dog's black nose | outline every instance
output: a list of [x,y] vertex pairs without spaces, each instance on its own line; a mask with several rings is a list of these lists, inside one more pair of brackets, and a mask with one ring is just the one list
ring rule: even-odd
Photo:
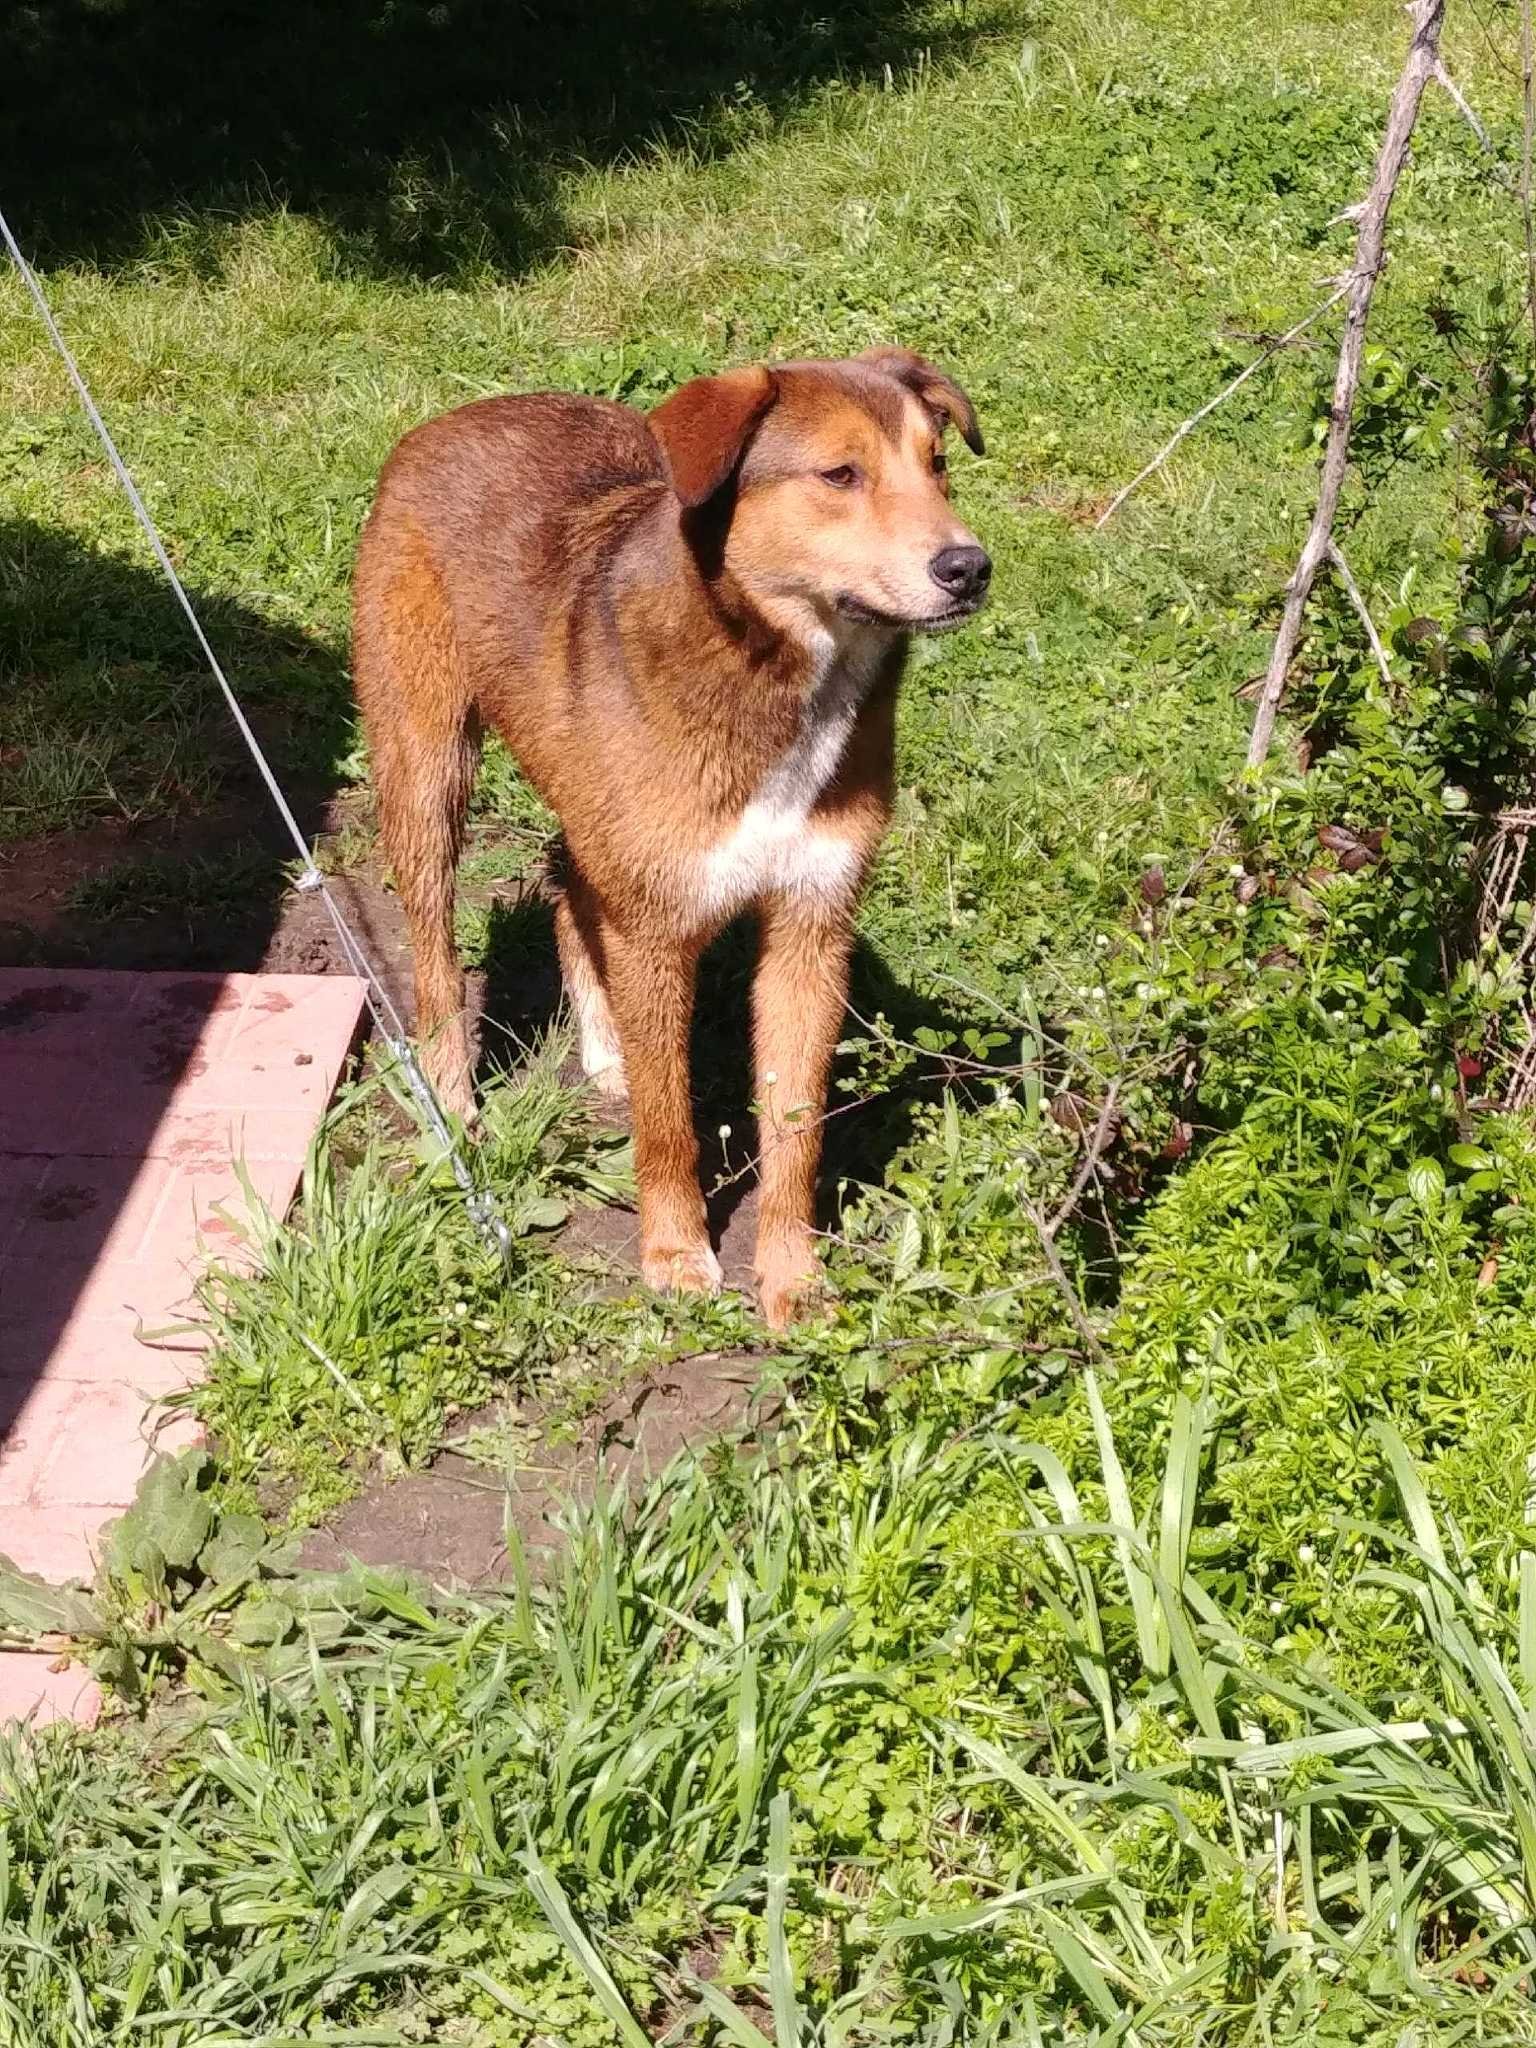
[[986,591],[992,572],[992,563],[984,549],[975,543],[944,548],[934,555],[929,564],[930,577],[944,590],[959,601],[978,598]]

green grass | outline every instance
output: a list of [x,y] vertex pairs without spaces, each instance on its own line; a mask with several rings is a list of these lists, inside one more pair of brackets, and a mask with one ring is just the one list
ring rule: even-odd
[[[3,1995],[18,2038],[92,2044],[105,2030],[185,2041],[626,2040],[1017,2040],[1351,2040],[1528,2040],[1536,1797],[1529,1637],[1535,1588],[1523,1577],[1519,1651],[1461,1556],[1446,1547],[1406,1453],[1382,1438],[1408,1528],[1374,1530],[1375,1578],[1422,1620],[1421,1668],[1390,1717],[1297,1658],[1276,1658],[1235,1630],[1203,1591],[1192,1557],[1206,1408],[1184,1404],[1157,1493],[1134,1501],[1103,1420],[1097,1475],[1108,1509],[1088,1507],[1014,1407],[957,1442],[940,1426],[890,1433],[877,1452],[839,1465],[766,1463],[735,1476],[681,1464],[627,1521],[599,1507],[551,1588],[427,1609],[386,1579],[316,1582],[295,1606],[276,1565],[237,1611],[248,1676],[194,1663],[211,1703],[152,1726],[146,1742],[56,1743],[0,1760],[10,1853],[0,1926]],[[1020,1615],[1034,1610],[1030,1666],[1016,1664]],[[275,1685],[256,1646],[286,1640]]]
[[[489,1253],[433,1140],[401,1137],[414,1116],[410,1098],[393,1074],[347,1089],[314,1140],[299,1193],[304,1228],[291,1231],[256,1205],[247,1226],[259,1257],[258,1273],[220,1273],[206,1302],[222,1363],[198,1405],[226,1449],[225,1479],[246,1494],[275,1483],[301,1522],[348,1495],[375,1459],[394,1469],[422,1459],[438,1446],[445,1423],[507,1389],[525,1393],[550,1380],[555,1366],[589,1341],[588,1287],[576,1289],[539,1244],[582,1203],[612,1200],[632,1191],[628,1141],[591,1129],[582,1105],[555,1079],[559,1042],[529,1057],[515,1087],[493,1082],[486,1092],[476,1157],[517,1247],[506,1266]],[[634,1356],[654,1332],[654,1320],[621,1347]],[[380,1116],[380,1090],[394,1114]]]
[[[903,702],[898,819],[871,893],[833,1126],[835,1315],[772,1348],[743,1303],[680,1309],[601,1293],[548,1235],[559,1205],[612,1192],[624,1169],[537,1058],[493,1094],[479,1158],[518,1232],[510,1270],[494,1266],[379,1077],[346,1099],[315,1152],[294,1224],[262,1229],[263,1271],[219,1283],[206,1407],[224,1464],[176,1555],[134,1541],[78,1629],[119,1684],[160,1683],[147,1718],[1,1766],[0,2039],[94,2041],[804,2042],[1449,2043],[1536,2039],[1536,1600],[1530,1549],[1536,1162],[1524,1124],[1468,1103],[1518,1030],[1523,903],[1481,951],[1463,947],[1479,806],[1518,782],[1528,706],[1530,544],[1488,540],[1487,505],[1527,502],[1517,220],[1448,101],[1431,99],[1393,222],[1341,532],[1394,659],[1383,690],[1350,613],[1321,592],[1297,684],[1319,758],[1238,784],[1252,677],[1310,505],[1332,330],[1253,379],[1100,534],[1092,516],[1174,427],[1338,273],[1402,42],[1396,7],[1329,4],[866,10],[792,36],[724,0],[652,24],[683,56],[654,103],[637,63],[605,102],[598,40],[515,152],[472,121],[453,164],[410,141],[387,178],[372,133],[317,140],[297,111],[268,186],[168,135],[113,199],[86,163],[41,237],[57,308],[241,686],[282,744],[285,771],[344,787],[363,773],[342,675],[349,551],[381,458],[408,424],[478,392],[551,383],[645,401],[715,362],[901,339],[954,366],[977,396],[991,453],[955,466],[960,501],[999,561],[997,600],[981,627],[918,650]],[[0,290],[0,556],[16,621],[0,718],[0,832],[210,803],[230,786],[205,689],[18,292]],[[352,1487],[368,1459],[421,1459],[456,1412],[508,1387],[573,1411],[647,1362],[750,1346],[786,1396],[787,1440],[766,1457],[689,1457],[629,1512],[600,1501],[552,1586],[433,1606],[393,1582],[307,1581],[236,1520],[276,1477],[300,1522]],[[1508,161],[1518,139],[1507,21],[1453,5],[1447,57]],[[545,821],[497,753],[478,790],[477,892],[533,865]],[[1123,1124],[1107,1173],[1056,1238],[1092,1347],[1048,1272],[1037,1225],[1064,1199],[1109,1086]],[[511,987],[549,952],[537,915],[466,910],[466,948]],[[700,1050],[734,1140],[730,1027],[715,1023]],[[1318,833],[1384,831],[1383,859],[1348,873]],[[729,1018],[745,956],[728,943],[708,1011]]]

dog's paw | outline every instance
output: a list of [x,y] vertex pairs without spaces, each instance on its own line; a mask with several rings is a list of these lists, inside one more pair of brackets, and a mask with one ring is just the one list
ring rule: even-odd
[[809,1240],[794,1240],[775,1245],[759,1246],[756,1261],[757,1294],[762,1314],[769,1327],[778,1330],[826,1308],[828,1301],[827,1285],[819,1256]]
[[626,1102],[630,1096],[626,1070],[622,1059],[614,1059],[587,1069],[587,1079],[596,1094],[608,1101],[618,1103]]
[[470,1039],[461,1019],[455,1019],[421,1047],[420,1066],[442,1110],[469,1128],[479,1115],[474,1086],[474,1061]]
[[721,1267],[713,1251],[706,1244],[697,1247],[645,1252],[642,1257],[642,1276],[646,1285],[658,1293],[715,1294],[721,1289],[723,1278]]

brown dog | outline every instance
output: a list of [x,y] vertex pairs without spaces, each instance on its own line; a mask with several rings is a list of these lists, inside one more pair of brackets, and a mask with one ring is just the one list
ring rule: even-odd
[[697,959],[714,934],[748,907],[761,919],[761,957],[752,1000],[762,1176],[755,1268],[765,1317],[781,1326],[815,1285],[814,1198],[828,1072],[843,1018],[856,903],[893,802],[893,706],[909,634],[963,623],[984,601],[991,563],[949,504],[942,435],[951,423],[978,454],[983,446],[970,400],[949,378],[914,354],[891,347],[848,361],[746,367],[688,383],[647,416],[605,401],[549,393],[473,402],[406,435],[389,460],[358,553],[355,599],[355,680],[369,739],[384,839],[411,928],[426,1066],[448,1108],[473,1109],[471,1047],[454,932],[455,871],[483,726],[495,726],[562,825],[564,844],[556,936],[586,1071],[602,1091],[632,1098],[644,1278],[651,1286],[712,1291],[721,1281],[702,1202],[688,1076]]

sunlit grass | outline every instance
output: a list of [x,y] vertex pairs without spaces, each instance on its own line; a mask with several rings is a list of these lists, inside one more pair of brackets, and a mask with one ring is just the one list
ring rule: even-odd
[[[435,280],[368,262],[321,206],[167,220],[119,269],[57,268],[48,288],[192,586],[215,604],[233,672],[310,764],[343,781],[362,771],[343,676],[350,550],[380,462],[404,427],[468,396],[550,383],[650,402],[682,377],[730,360],[901,339],[940,357],[975,391],[991,452],[954,463],[958,496],[999,562],[997,601],[979,629],[919,652],[904,695],[898,815],[863,927],[902,1018],[854,1030],[836,1106],[870,1094],[897,1133],[834,1219],[838,1314],[774,1350],[742,1303],[684,1313],[599,1293],[544,1238],[558,1204],[615,1191],[623,1167],[540,1061],[492,1095],[480,1157],[520,1232],[512,1271],[497,1271],[401,1120],[353,1099],[315,1150],[295,1223],[261,1232],[262,1271],[218,1288],[208,1391],[232,1501],[279,1477],[300,1520],[353,1486],[367,1461],[426,1457],[452,1414],[496,1391],[597,1386],[689,1349],[755,1348],[787,1400],[785,1442],[754,1462],[700,1448],[632,1509],[599,1501],[551,1584],[419,1614],[397,1599],[348,1650],[272,1685],[195,1665],[201,1716],[46,1745],[1,1783],[0,2026],[22,2043],[362,2041],[864,2043],[1436,2043],[1533,2039],[1533,1736],[1531,1157],[1522,1132],[1453,1127],[1442,1046],[1403,965],[1425,934],[1420,885],[1443,878],[1437,758],[1382,741],[1390,708],[1368,703],[1350,755],[1264,794],[1231,848],[1278,888],[1239,905],[1210,840],[1242,751],[1243,702],[1306,509],[1329,329],[1249,384],[1101,534],[1094,511],[1257,346],[1316,303],[1349,254],[1336,214],[1359,195],[1403,35],[1396,7],[1232,1],[1179,18],[1145,5],[1001,10],[976,43],[890,75],[824,75],[623,160],[560,161],[540,195],[565,244],[513,275],[477,258]],[[0,565],[23,595],[0,726],[0,828],[12,835],[213,796],[180,629],[16,291],[0,285]],[[1473,342],[1519,259],[1516,217],[1449,102],[1432,99],[1396,213],[1345,544],[1383,623],[1485,602],[1457,581],[1483,527]],[[1061,1199],[1081,1155],[1050,1101],[1115,1079],[1130,1125],[1115,1200],[1061,1244],[1104,1359],[1092,1373],[1029,1218]],[[533,862],[543,819],[497,753],[478,796],[509,845],[476,851],[477,885]],[[1476,21],[1454,9],[1448,61],[1509,157],[1516,101]],[[1397,835],[1376,879],[1308,878],[1332,803]],[[1202,860],[1194,902],[1151,919],[1141,877],[1162,867],[1169,904]],[[430,171],[409,164],[390,203],[431,209]],[[1313,652],[1354,673],[1335,620]]]

